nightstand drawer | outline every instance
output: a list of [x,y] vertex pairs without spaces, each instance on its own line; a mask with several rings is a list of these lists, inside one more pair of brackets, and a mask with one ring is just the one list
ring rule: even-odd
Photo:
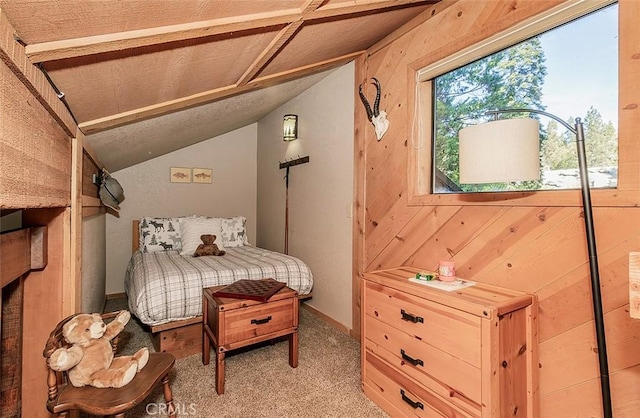
[[481,370],[465,362],[448,353],[423,342],[376,319],[367,318],[367,338],[365,342],[367,351],[374,353],[396,368],[429,388],[441,396],[462,407],[475,408],[479,411],[481,404]]
[[481,344],[481,318],[462,311],[394,290],[394,289],[369,282],[365,282],[364,313],[410,335],[423,342],[440,349],[478,368],[481,368],[481,351],[477,349]]
[[294,327],[293,311],[291,307],[292,302],[289,298],[284,300],[270,302],[258,305],[245,307],[227,311],[224,317],[224,338],[220,340],[226,345]]

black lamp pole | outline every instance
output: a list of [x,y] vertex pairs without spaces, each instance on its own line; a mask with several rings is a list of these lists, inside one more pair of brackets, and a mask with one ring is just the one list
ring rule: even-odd
[[590,187],[588,177],[587,163],[584,139],[584,127],[580,118],[575,118],[575,128],[571,127],[567,122],[552,114],[543,111],[532,109],[507,109],[487,112],[496,116],[502,113],[530,113],[541,114],[556,120],[576,136],[584,215],[590,267],[591,287],[599,361],[603,414],[604,418],[612,418],[611,394],[610,389],[608,363],[601,293],[595,236],[593,220]]

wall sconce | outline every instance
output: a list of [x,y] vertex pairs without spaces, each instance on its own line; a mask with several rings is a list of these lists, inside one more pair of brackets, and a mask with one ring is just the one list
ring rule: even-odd
[[294,114],[288,114],[284,115],[283,122],[283,141],[289,141],[296,140],[298,136],[298,116]]

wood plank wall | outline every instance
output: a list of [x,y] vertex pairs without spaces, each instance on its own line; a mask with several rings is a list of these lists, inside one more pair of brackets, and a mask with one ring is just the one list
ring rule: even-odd
[[[22,363],[17,366],[21,373],[22,416],[35,417],[48,416],[45,406],[47,396],[46,371],[42,350],[49,333],[63,317],[79,311],[81,298],[82,217],[105,212],[97,196],[97,187],[91,183],[91,174],[98,171],[102,166],[64,105],[39,69],[31,64],[24,53],[24,46],[13,37],[15,31],[0,9],[0,209],[23,210],[23,226],[47,226],[49,232],[46,239],[49,250],[47,267],[26,274],[22,279],[23,315],[18,320],[22,322],[25,332],[22,338]],[[3,350],[4,361],[11,361]]]
[[[0,144],[0,164],[3,168],[0,172],[0,209],[9,209],[31,207],[45,207],[66,206],[70,205],[70,187],[71,183],[70,168],[71,142],[65,131],[56,123],[39,124],[30,122],[50,119],[46,109],[39,105],[29,90],[12,72],[6,65],[0,65],[0,102],[3,116],[0,120],[0,130],[2,137]],[[30,169],[35,166],[39,168],[34,171]]]
[[[391,127],[379,143],[358,101],[356,107],[356,158],[354,242],[354,333],[359,334],[359,279],[364,271],[407,265],[434,269],[440,258],[455,259],[459,275],[467,279],[534,293],[539,297],[540,383],[541,417],[601,417],[600,384],[582,206],[547,199],[545,203],[507,204],[460,203],[409,205],[407,149],[412,145],[409,136],[413,110],[409,100],[415,87],[408,67],[417,60],[429,64],[562,2],[525,0],[501,1],[444,1],[423,14],[424,22],[397,40],[372,48],[367,57],[356,62],[356,84],[374,76],[382,83],[381,109],[387,111]],[[618,203],[615,198],[594,200],[594,214],[600,266],[614,417],[640,417],[640,321],[629,317],[629,252],[640,250],[640,218],[638,180],[640,161],[633,145],[621,146],[620,165],[632,179],[624,186],[635,198],[635,203]],[[640,125],[640,113],[637,104],[640,99],[640,47],[636,41],[640,36],[637,18],[640,14],[640,1],[622,0],[620,4],[620,107],[619,130],[621,144],[635,143]]]

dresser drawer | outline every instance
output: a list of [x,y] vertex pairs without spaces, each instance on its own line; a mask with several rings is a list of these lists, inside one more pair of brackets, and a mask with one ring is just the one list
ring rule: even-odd
[[291,308],[291,299],[286,299],[257,305],[245,307],[226,311],[224,318],[224,337],[220,340],[226,345],[294,327],[293,311]]
[[481,404],[481,370],[455,357],[450,354],[421,341],[380,321],[367,316],[366,321],[367,336],[365,349],[383,359],[387,362],[441,396],[464,408],[472,408],[480,410]]
[[448,353],[452,356],[480,369],[481,366],[481,334],[481,318],[468,313],[398,291],[369,281],[365,282],[364,314],[383,322],[423,342]]
[[366,374],[363,382],[365,393],[373,399],[379,399],[384,400],[387,412],[393,416],[408,416],[435,418],[480,418],[480,413],[476,410],[465,410],[444,399],[406,376],[375,355],[367,351],[365,365]]

